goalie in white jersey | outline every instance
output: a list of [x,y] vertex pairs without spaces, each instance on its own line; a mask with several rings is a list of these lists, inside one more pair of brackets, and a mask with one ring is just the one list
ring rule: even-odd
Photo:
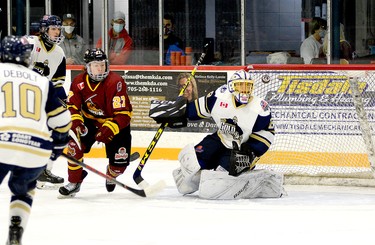
[[0,63],[0,85],[1,89],[0,96],[0,184],[10,172],[8,183],[11,193],[10,205],[9,234],[7,244],[21,244],[22,235],[28,221],[33,201],[37,178],[44,169],[48,160],[55,160],[62,152],[68,141],[68,132],[71,126],[70,113],[61,104],[55,95],[55,90],[51,82],[46,78],[27,68],[30,61],[30,54],[32,47],[24,37],[7,36],[3,40],[0,47],[0,59],[4,63]]
[[[48,78],[53,84],[56,90],[56,95],[60,100],[65,102],[67,96],[63,86],[66,74],[66,62],[65,55],[62,49],[59,45],[64,38],[62,31],[62,21],[58,16],[52,15],[44,15],[40,20],[40,25],[39,27],[40,35],[36,36],[27,36],[28,42],[34,46],[31,55],[31,60],[29,68]],[[45,171],[41,175],[38,181],[37,188],[44,188],[51,187],[56,188],[62,185],[64,182],[63,178],[53,174],[51,171],[53,167],[53,162],[49,162]]]
[[[190,194],[199,190],[199,197],[213,199],[231,199],[265,197],[280,197],[283,192],[283,176],[277,173],[263,170],[254,170],[256,162],[268,150],[274,139],[274,130],[271,115],[270,108],[265,100],[253,95],[253,89],[254,83],[249,72],[240,69],[234,73],[226,84],[205,96],[187,104],[186,109],[186,115],[189,120],[198,120],[211,117],[216,123],[218,130],[214,133],[207,136],[197,145],[190,144],[183,148],[179,155],[180,167],[172,172],[179,192],[183,194]],[[159,115],[153,118],[158,122],[166,122],[174,127],[183,116]],[[179,99],[172,106],[184,116],[183,107],[185,103]],[[151,105],[150,116],[160,114],[160,107]],[[168,113],[172,111],[167,109]]]

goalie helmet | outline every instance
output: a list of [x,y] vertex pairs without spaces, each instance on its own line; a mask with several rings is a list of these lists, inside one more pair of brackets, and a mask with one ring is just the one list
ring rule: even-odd
[[[39,25],[39,29],[40,33],[45,40],[52,44],[59,44],[63,41],[64,37],[62,31],[62,22],[60,18],[58,16],[54,15],[44,15],[41,19]],[[49,28],[52,28],[50,27],[54,27],[59,29],[60,31],[59,36],[55,37],[51,37],[48,33]]]
[[[86,68],[87,72],[91,79],[95,81],[101,81],[105,79],[108,76],[109,72],[109,67],[108,60],[106,55],[101,49],[97,48],[92,48],[94,49],[87,49],[84,55],[84,60],[86,64]],[[94,74],[93,71],[92,66],[95,65],[101,65],[99,64],[104,63],[105,67],[105,69],[102,73],[98,74]]]
[[1,58],[2,62],[6,62],[20,64],[25,66],[29,66],[30,62],[31,50],[32,52],[33,45],[29,43],[25,37],[17,36],[5,36],[1,44],[0,51],[1,49]]
[[242,104],[247,104],[250,100],[252,96],[253,88],[254,83],[251,77],[250,73],[244,70],[239,70],[234,73],[230,78],[227,83],[228,89],[232,94],[235,97],[236,101]]

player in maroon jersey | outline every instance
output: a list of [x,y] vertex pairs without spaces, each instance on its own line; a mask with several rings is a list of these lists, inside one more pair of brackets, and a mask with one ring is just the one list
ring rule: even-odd
[[[68,154],[78,160],[83,161],[84,154],[89,152],[93,144],[97,141],[105,144],[106,154],[109,161],[107,168],[107,174],[115,178],[123,173],[129,164],[129,158],[131,150],[131,141],[130,124],[132,113],[132,107],[127,92],[127,87],[123,78],[119,75],[109,70],[109,66],[107,57],[101,49],[93,48],[95,49],[89,49],[85,52],[84,59],[86,64],[85,71],[75,77],[71,85],[67,101],[67,106],[71,113],[72,121],[72,130],[80,141],[80,146],[77,141],[71,140],[68,145]],[[82,167],[68,161],[68,176],[69,183],[58,190],[62,196],[74,196],[80,189],[81,183],[88,173]],[[115,188],[115,183],[106,180],[106,187],[108,192],[112,192]]]

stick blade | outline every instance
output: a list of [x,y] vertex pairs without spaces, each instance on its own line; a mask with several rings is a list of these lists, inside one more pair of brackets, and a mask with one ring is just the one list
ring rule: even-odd
[[154,196],[158,193],[162,191],[166,186],[166,182],[163,180],[160,181],[153,185],[150,185],[144,189],[144,190],[146,197],[149,197]]
[[139,152],[135,152],[130,155],[130,160],[129,158],[130,162],[132,162],[138,159],[140,156]]

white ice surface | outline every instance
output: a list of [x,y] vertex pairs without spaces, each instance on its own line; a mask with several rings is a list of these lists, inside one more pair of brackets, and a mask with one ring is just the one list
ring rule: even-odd
[[[171,173],[178,165],[177,161],[148,160],[142,175],[147,182],[153,184],[164,179],[168,186],[156,196],[148,198],[139,197],[118,186],[113,193],[107,193],[104,184],[104,179],[91,171],[74,199],[58,199],[58,190],[37,190],[31,215],[23,240],[24,245],[74,245],[78,244],[97,245],[118,244],[147,245],[164,245],[175,244],[179,245],[222,244],[234,245],[241,244],[299,244],[323,245],[321,244],[354,245],[375,244],[375,188],[298,186],[285,186],[288,196],[278,199],[260,199],[221,201],[199,199],[196,195],[182,196],[176,190]],[[9,192],[6,178],[0,188],[0,244],[5,244],[8,226]],[[132,175],[139,162],[137,159],[118,180],[133,187],[137,187],[132,179]],[[53,172],[68,179],[65,161],[61,158],[54,166]],[[86,163],[104,172],[107,163],[105,159],[86,159]]]

